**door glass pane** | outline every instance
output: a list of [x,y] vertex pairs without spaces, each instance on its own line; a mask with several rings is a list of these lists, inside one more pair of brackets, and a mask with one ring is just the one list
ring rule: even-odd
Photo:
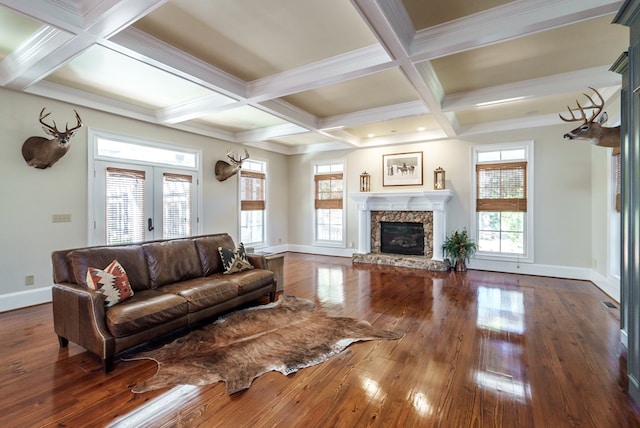
[[184,175],[164,173],[163,178],[163,238],[168,239],[191,236],[191,211],[192,179],[191,175]]
[[106,244],[117,244],[144,241],[145,228],[144,221],[145,217],[144,206],[145,172],[115,168],[107,168],[106,173]]

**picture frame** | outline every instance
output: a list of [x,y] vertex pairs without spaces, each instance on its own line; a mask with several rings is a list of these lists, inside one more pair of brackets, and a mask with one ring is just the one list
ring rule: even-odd
[[410,152],[408,153],[400,153],[383,155],[383,186],[414,186],[423,185],[423,152]]

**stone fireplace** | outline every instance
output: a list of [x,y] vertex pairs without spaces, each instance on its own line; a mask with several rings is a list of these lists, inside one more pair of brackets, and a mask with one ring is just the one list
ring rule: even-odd
[[[354,263],[368,263],[412,267],[434,270],[448,270],[448,262],[443,259],[441,247],[446,233],[446,214],[447,202],[452,196],[452,192],[448,190],[435,191],[394,193],[388,192],[366,192],[350,194],[350,198],[356,202],[359,215],[358,219],[359,229],[358,249],[353,258]],[[382,236],[382,224],[389,224],[396,236],[388,238]],[[404,224],[414,225],[405,234],[397,232]],[[409,246],[414,247],[410,252],[402,251]],[[420,238],[422,243],[412,242]],[[415,249],[421,247],[421,252]]]

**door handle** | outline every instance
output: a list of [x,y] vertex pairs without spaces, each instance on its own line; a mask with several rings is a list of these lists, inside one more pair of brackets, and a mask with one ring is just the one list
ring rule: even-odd
[[148,231],[153,231],[154,229],[153,222],[152,218],[148,218]]

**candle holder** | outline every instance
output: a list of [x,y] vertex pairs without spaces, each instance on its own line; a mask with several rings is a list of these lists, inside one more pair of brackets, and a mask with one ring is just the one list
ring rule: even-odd
[[370,190],[370,174],[368,174],[365,170],[360,176],[360,191],[363,192],[369,192]]
[[444,190],[445,188],[445,170],[440,167],[438,167],[434,172],[434,189],[437,190]]

